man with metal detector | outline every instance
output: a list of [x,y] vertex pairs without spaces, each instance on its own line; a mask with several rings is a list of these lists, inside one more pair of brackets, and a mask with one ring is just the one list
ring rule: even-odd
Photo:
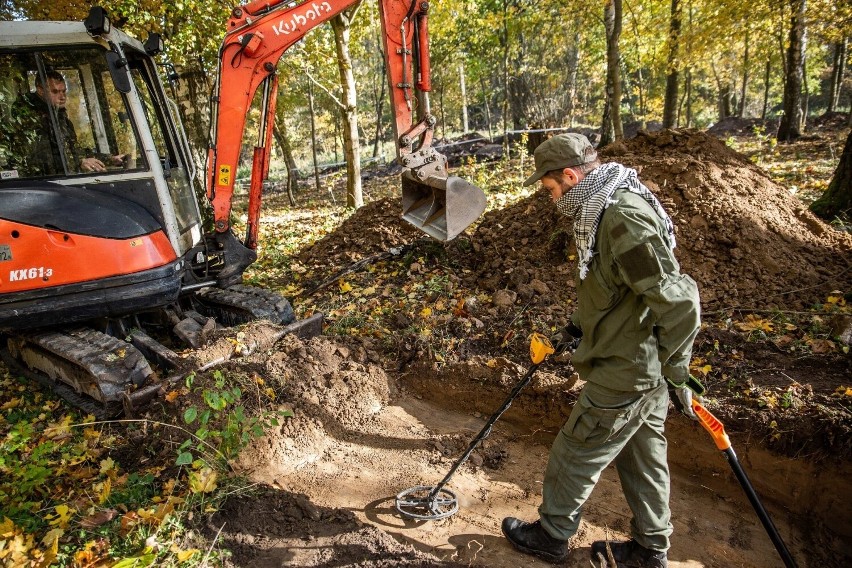
[[595,541],[591,547],[592,558],[612,556],[619,567],[666,568],[671,528],[669,502],[670,483],[664,427],[671,389],[677,408],[694,419],[688,369],[693,342],[701,323],[697,285],[688,275],[682,274],[673,253],[675,239],[673,223],[655,196],[639,181],[636,171],[615,163],[602,164],[587,137],[570,132],[546,140],[534,151],[536,171],[524,183],[528,186],[540,180],[560,212],[572,218],[579,261],[576,282],[578,307],[559,341],[565,343],[583,335],[570,362],[586,383],[569,417],[553,444],[545,474],[538,521],[530,523],[509,517],[502,524],[503,533],[518,550],[557,563],[569,555],[568,539],[576,533],[584,504],[606,466],[614,462],[632,515],[630,540],[619,542]]

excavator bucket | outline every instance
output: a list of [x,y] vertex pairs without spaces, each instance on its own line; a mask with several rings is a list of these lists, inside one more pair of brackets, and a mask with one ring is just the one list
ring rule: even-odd
[[454,176],[445,178],[429,177],[422,181],[417,179],[407,170],[402,176],[403,219],[439,241],[449,241],[463,231],[483,213],[486,207],[486,196],[481,189],[461,178]]

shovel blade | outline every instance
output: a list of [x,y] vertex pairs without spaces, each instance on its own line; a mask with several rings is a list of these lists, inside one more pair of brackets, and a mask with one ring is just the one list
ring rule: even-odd
[[441,241],[451,240],[479,218],[486,208],[487,200],[482,190],[464,179],[454,176],[445,178],[429,177],[422,181],[418,180],[409,172],[403,172],[402,180],[403,219],[434,238]]

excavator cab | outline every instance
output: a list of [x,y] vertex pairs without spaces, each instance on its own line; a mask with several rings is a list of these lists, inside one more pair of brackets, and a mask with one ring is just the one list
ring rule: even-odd
[[115,29],[106,39],[93,37],[74,22],[6,22],[0,23],[0,194],[0,245],[7,251],[0,265],[0,328],[32,328],[57,322],[85,321],[97,317],[118,317],[174,301],[181,291],[185,254],[202,241],[201,218],[192,184],[193,164],[179,124],[173,119],[154,64],[141,43]]

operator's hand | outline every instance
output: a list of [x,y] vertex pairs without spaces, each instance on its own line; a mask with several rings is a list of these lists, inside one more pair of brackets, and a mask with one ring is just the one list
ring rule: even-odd
[[84,158],[81,162],[80,166],[82,171],[88,172],[99,171],[97,172],[106,171],[106,167],[99,159],[92,157],[88,158]]
[[126,167],[127,160],[129,159],[130,154],[122,154],[118,155],[114,155],[110,157],[110,161],[112,166],[119,167]]
[[578,347],[583,332],[573,323],[569,324],[555,333],[550,339],[551,344],[554,346],[556,354],[561,354],[567,351],[572,352]]
[[[698,418],[692,407],[693,391],[687,387],[682,387],[680,388],[674,389],[674,399],[676,408],[685,416],[697,422]],[[699,397],[699,403],[701,400]]]
[[693,397],[697,397],[698,402],[703,404],[703,400],[701,396],[705,391],[704,386],[696,379],[690,375],[687,380],[680,384],[674,382],[667,378],[669,395],[677,410],[687,417],[698,422],[698,418],[692,407]]

